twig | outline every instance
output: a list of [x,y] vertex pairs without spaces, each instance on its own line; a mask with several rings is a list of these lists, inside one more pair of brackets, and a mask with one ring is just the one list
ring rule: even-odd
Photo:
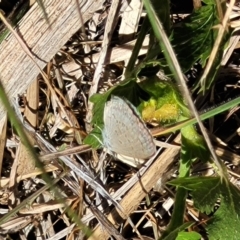
[[[101,53],[99,59],[94,75],[91,88],[90,87],[89,94],[89,98],[94,94],[97,92],[98,86],[99,81],[101,77],[101,75],[107,54],[108,48],[110,44],[111,38],[114,30],[117,23],[116,16],[120,9],[120,0],[113,0],[109,13],[104,34],[104,38],[103,40]],[[92,113],[93,103],[88,100],[88,112],[86,116],[86,128],[87,132],[91,132],[91,125],[90,125],[92,118]]]
[[212,64],[214,61],[216,57],[218,51],[224,34],[226,30],[226,28],[228,24],[229,17],[231,14],[233,7],[235,3],[235,0],[231,0],[228,7],[222,22],[219,27],[219,31],[217,37],[212,51],[209,58],[203,74],[200,80],[201,85],[204,86],[206,85],[206,80],[212,66]]

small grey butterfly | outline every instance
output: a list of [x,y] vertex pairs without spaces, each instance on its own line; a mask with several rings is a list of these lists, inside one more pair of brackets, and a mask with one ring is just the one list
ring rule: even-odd
[[156,150],[156,146],[154,142],[153,138],[145,124],[140,117],[135,107],[128,101],[116,96],[112,96],[110,101],[105,104],[104,113],[104,128],[102,132],[103,140],[103,144],[109,154],[116,156],[120,160],[125,163],[134,167],[138,167],[155,154]]

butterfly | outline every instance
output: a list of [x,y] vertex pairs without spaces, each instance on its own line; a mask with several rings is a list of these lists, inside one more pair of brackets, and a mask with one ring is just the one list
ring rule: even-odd
[[116,157],[123,162],[129,165],[135,167],[140,167],[143,163],[154,155],[156,151],[156,146],[152,136],[136,109],[129,101],[116,96],[112,96],[110,101],[106,102],[104,109],[104,114],[103,118],[104,122],[104,127],[102,133],[103,140],[103,144],[107,151],[107,152]]

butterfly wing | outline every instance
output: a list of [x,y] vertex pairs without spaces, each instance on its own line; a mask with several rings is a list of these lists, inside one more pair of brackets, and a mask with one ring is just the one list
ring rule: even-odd
[[114,153],[119,154],[138,159],[147,159],[154,155],[156,148],[151,135],[149,131],[143,122],[138,115],[135,108],[131,103],[120,98],[115,96],[113,96],[110,101],[107,102],[104,109],[104,123],[103,136],[104,146],[110,151]]

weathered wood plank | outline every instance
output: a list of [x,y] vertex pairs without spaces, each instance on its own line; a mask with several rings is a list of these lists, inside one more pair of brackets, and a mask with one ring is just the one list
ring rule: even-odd
[[[57,52],[81,26],[79,20],[78,12],[76,8],[75,0],[49,0],[44,2],[49,18],[51,26],[51,29],[43,17],[43,13],[36,3],[34,4],[18,25],[17,30],[19,34],[36,57],[34,58],[42,69],[52,58]],[[39,70],[21,48],[17,41],[11,33],[0,45],[0,79],[2,82],[10,99],[11,99],[24,92],[30,83],[36,78],[39,73]],[[103,0],[79,0],[84,23],[85,22],[90,19],[94,12],[99,9],[103,2]],[[0,102],[0,121],[4,115],[4,109],[2,104]]]

